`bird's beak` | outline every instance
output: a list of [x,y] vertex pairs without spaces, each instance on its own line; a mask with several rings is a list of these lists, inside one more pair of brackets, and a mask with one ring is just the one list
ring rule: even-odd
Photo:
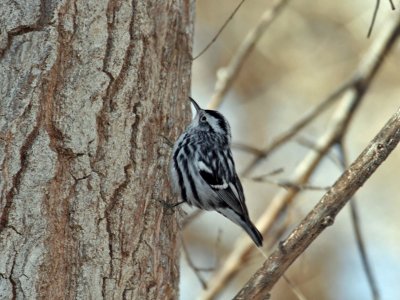
[[198,113],[201,109],[199,105],[197,103],[193,98],[189,97],[190,102],[191,101],[195,108]]

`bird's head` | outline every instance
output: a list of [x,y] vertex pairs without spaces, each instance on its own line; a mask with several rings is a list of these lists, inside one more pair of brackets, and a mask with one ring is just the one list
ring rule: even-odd
[[227,139],[229,144],[231,140],[231,133],[230,126],[228,122],[224,116],[220,113],[214,110],[205,110],[200,107],[195,100],[190,97],[189,98],[196,110],[196,114],[191,124],[191,127],[196,130],[204,131],[214,135],[214,134]]

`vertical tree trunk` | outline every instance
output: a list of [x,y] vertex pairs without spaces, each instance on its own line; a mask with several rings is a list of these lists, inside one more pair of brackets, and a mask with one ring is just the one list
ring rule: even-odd
[[170,150],[163,136],[174,140],[190,116],[186,100],[190,83],[191,51],[194,4],[189,0],[158,1],[154,0],[121,1],[81,0],[71,1],[53,0],[11,1],[3,0],[0,4],[0,179],[0,299],[169,299],[178,297],[178,276],[177,221],[174,215],[165,214],[158,200],[167,199],[170,194],[167,172]]

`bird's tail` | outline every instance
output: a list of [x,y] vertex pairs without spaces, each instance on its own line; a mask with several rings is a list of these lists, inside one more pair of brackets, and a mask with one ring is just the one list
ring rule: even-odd
[[249,219],[244,222],[241,222],[240,225],[246,232],[251,238],[253,240],[257,247],[261,247],[263,243],[263,237],[262,235],[252,222]]
[[246,210],[246,214],[239,214],[230,208],[225,208],[219,207],[217,210],[218,212],[226,217],[244,229],[248,235],[249,235],[256,245],[257,247],[261,247],[263,243],[263,238],[261,234],[255,226],[251,221]]

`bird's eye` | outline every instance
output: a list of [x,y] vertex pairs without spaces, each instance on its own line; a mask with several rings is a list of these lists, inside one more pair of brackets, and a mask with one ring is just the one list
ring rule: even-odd
[[206,116],[202,115],[204,116],[201,116],[200,121],[202,122],[206,122],[207,119]]

